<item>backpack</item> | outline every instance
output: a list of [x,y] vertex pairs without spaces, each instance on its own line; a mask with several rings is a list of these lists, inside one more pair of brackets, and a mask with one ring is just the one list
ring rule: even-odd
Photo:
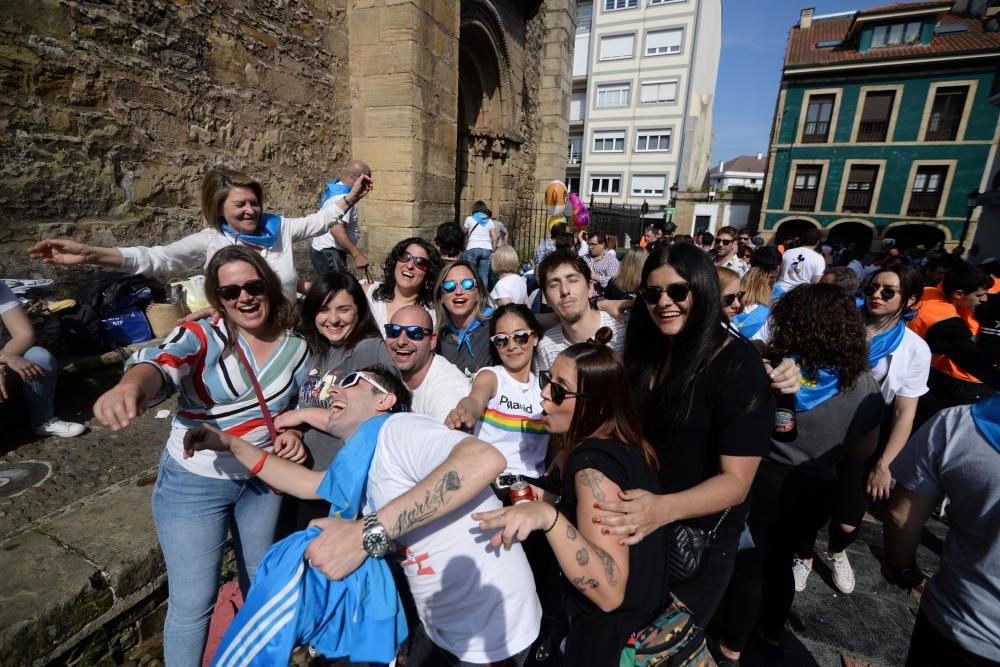
[[[150,302],[165,299],[165,289],[159,282],[144,275],[112,271],[98,273],[80,288],[76,298],[78,307],[75,312],[60,319],[61,334],[68,351],[77,354],[93,354],[111,350],[121,345],[150,339],[153,335],[143,312]],[[128,334],[122,334],[121,321],[129,321]]]

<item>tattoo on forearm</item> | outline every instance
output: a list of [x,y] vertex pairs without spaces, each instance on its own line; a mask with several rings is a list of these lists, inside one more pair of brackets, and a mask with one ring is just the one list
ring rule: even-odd
[[578,480],[583,484],[591,488],[591,490],[596,500],[603,502],[606,500],[606,495],[599,485],[606,478],[603,474],[593,469],[584,469],[578,473]]
[[572,579],[572,583],[580,590],[591,589],[597,589],[600,585],[594,578],[576,577]]
[[567,522],[566,535],[569,540],[576,540],[577,536],[577,532],[575,528],[572,524]]
[[439,511],[449,503],[451,494],[460,489],[462,478],[456,471],[447,471],[431,490],[427,491],[423,499],[415,502],[410,506],[401,510],[392,530],[390,537],[394,539],[399,537],[415,526],[437,515]]
[[589,562],[590,558],[588,550],[585,548],[580,548],[576,553],[576,560],[579,565],[582,566],[586,565]]
[[617,579],[615,573],[616,565],[611,555],[596,545],[592,545],[597,556],[600,561],[606,577],[608,584],[612,586],[617,586]]

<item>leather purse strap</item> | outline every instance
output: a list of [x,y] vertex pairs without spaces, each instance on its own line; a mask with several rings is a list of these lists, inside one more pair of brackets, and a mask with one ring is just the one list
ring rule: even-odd
[[272,444],[277,440],[277,434],[275,426],[265,399],[256,376],[245,354],[240,345],[238,339],[234,343],[239,358],[249,376],[270,435]]

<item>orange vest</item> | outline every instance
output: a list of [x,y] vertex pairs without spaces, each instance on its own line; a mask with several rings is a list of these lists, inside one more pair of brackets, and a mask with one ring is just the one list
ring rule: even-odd
[[[973,337],[979,334],[980,325],[971,311],[965,309],[960,313],[956,307],[945,299],[940,287],[925,287],[918,309],[917,314],[906,326],[923,338],[930,327],[941,321],[957,317],[963,320]],[[964,371],[946,356],[941,354],[932,355],[931,366],[941,372],[963,381],[979,383],[979,379]]]

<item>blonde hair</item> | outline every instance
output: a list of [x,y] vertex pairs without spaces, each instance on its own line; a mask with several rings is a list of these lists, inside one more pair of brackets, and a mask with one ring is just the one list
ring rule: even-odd
[[727,267],[717,265],[716,268],[721,288],[723,284],[733,282],[740,283],[740,276],[738,272]]
[[622,260],[619,271],[613,279],[614,286],[620,291],[631,294],[635,292],[640,286],[642,277],[642,270],[649,253],[645,248],[635,245],[629,248]]
[[741,280],[741,289],[744,293],[744,297],[741,301],[745,305],[770,305],[773,290],[776,279],[774,273],[761,267],[751,267]]
[[491,264],[492,268],[498,274],[511,273],[518,274],[519,264],[519,259],[516,251],[512,246],[506,245],[501,245],[492,253]]
[[458,260],[446,264],[440,273],[434,288],[434,300],[436,314],[437,326],[440,334],[448,331],[448,325],[451,321],[451,317],[444,305],[442,284],[448,279],[448,275],[453,269],[461,267],[469,271],[476,283],[475,289],[478,297],[475,314],[476,318],[485,322],[489,319],[487,312],[492,313],[493,303],[477,271],[468,261]]
[[259,205],[263,207],[263,192],[261,184],[243,173],[222,167],[218,167],[209,171],[204,177],[201,190],[201,202],[202,212],[208,226],[221,231],[222,219],[222,206],[232,189],[239,187],[247,188],[253,191],[257,198]]

